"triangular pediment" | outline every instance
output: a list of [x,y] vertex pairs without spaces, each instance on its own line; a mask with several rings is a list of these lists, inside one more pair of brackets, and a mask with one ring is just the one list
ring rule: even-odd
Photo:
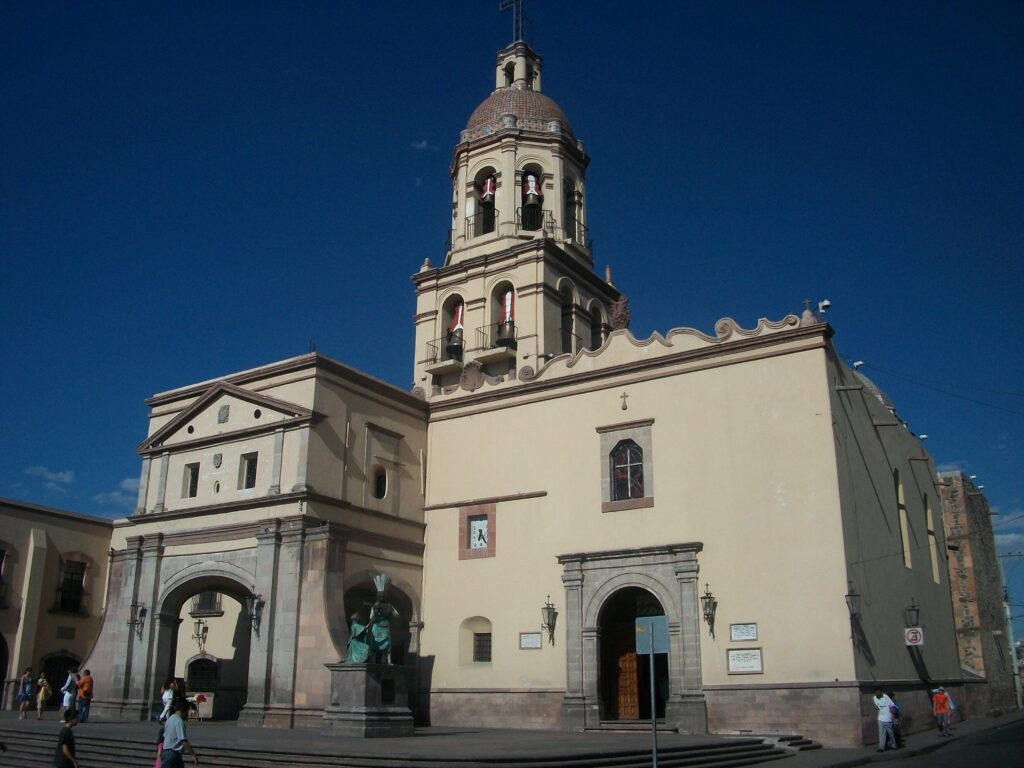
[[311,420],[313,412],[307,408],[222,381],[217,382],[180,413],[147,438],[137,449],[141,454],[178,445],[231,439],[242,435],[276,429],[282,425]]

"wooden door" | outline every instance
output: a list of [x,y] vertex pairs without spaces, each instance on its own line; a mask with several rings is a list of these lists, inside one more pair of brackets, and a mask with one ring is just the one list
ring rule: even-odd
[[611,656],[612,662],[608,671],[614,677],[610,682],[610,702],[615,709],[614,718],[621,720],[639,720],[639,707],[637,661],[637,655],[635,649],[635,626],[631,623],[619,623],[614,626],[611,638]]

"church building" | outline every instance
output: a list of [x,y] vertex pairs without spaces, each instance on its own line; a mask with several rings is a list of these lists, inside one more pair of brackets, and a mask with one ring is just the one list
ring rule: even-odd
[[[147,717],[167,677],[181,674],[194,618],[223,613],[228,641],[202,656],[230,655],[234,689],[222,710],[248,724],[318,728],[331,691],[324,665],[345,659],[350,616],[372,602],[374,574],[387,573],[398,617],[392,662],[407,668],[416,722],[443,725],[602,729],[652,717],[684,733],[800,733],[829,745],[858,745],[875,739],[874,686],[896,690],[912,731],[929,726],[927,687],[961,685],[939,495],[931,459],[877,387],[843,362],[832,343],[833,329],[810,309],[745,328],[721,318],[710,335],[683,327],[639,339],[630,332],[626,298],[594,265],[589,232],[613,224],[587,220],[587,154],[569,119],[543,89],[542,58],[520,38],[496,54],[493,90],[469,116],[451,156],[450,239],[442,260],[424,262],[415,275],[413,389],[402,390],[315,353],[153,395],[142,457],[141,489],[135,514],[114,524],[106,611],[98,641],[85,663],[98,679],[94,718]],[[653,657],[638,654],[637,619],[656,632]],[[219,594],[238,607],[226,612],[194,598]]]

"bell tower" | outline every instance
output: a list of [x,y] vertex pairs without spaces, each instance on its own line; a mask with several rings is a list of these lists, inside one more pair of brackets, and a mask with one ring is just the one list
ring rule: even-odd
[[454,149],[449,171],[452,184],[451,215],[442,263],[435,267],[427,260],[413,279],[417,289],[414,389],[428,399],[456,396],[486,385],[505,385],[519,381],[518,371],[527,365],[536,370],[554,356],[599,348],[611,329],[611,306],[621,297],[615,287],[593,273],[592,246],[586,215],[585,173],[590,160],[558,105],[541,91],[542,58],[522,39],[521,0],[505,0],[516,13],[515,40],[496,54],[494,90],[471,114]]

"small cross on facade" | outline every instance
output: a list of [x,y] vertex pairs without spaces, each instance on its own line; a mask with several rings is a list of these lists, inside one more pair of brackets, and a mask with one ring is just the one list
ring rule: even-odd
[[621,395],[622,403],[621,410],[628,410],[627,402],[628,394],[624,392]]

